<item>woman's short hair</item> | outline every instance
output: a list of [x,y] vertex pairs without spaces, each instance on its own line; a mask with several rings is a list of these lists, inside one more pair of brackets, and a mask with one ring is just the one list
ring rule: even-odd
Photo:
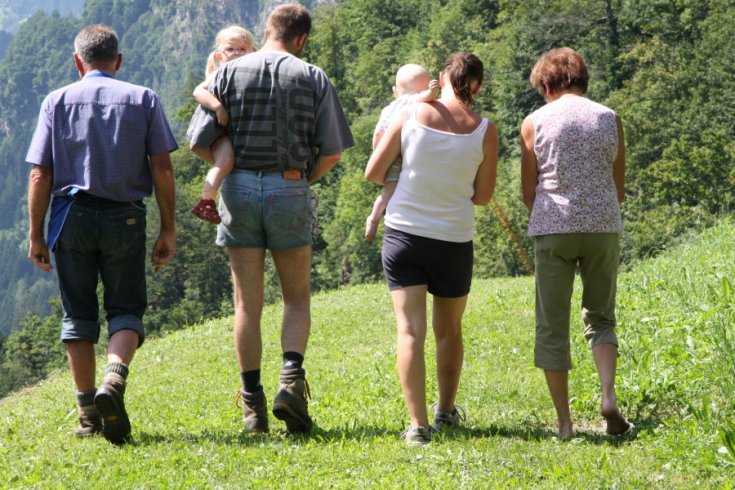
[[589,74],[584,58],[576,51],[567,47],[553,49],[545,53],[538,59],[533,68],[529,79],[531,84],[543,96],[548,89],[551,93],[570,88],[578,88],[585,94],[588,88]]
[[287,43],[304,34],[310,33],[312,23],[310,14],[307,8],[302,5],[293,3],[295,4],[284,4],[275,8],[269,16],[266,23],[266,30],[273,39]]
[[484,75],[484,66],[481,60],[474,54],[467,52],[457,52],[449,56],[445,62],[444,73],[448,76],[453,88],[455,94],[463,103],[468,105],[472,102],[474,95],[472,88],[472,81],[476,81],[478,85],[482,83]]
[[106,25],[100,24],[94,24],[86,27],[79,32],[76,37],[74,43],[75,51],[83,63],[88,64],[97,61],[111,61],[115,60],[118,54],[118,37],[114,29]]

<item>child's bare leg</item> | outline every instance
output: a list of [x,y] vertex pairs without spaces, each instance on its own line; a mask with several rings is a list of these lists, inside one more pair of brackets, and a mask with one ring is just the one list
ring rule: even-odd
[[204,148],[193,145],[189,145],[192,152],[207,163],[212,164],[214,160],[214,157],[211,148]]
[[227,137],[222,137],[213,143],[211,149],[214,162],[205,179],[205,184],[201,195],[202,199],[214,199],[223,180],[232,170],[234,165],[234,152],[231,140]]
[[395,181],[385,183],[382,193],[376,198],[371,212],[366,221],[365,235],[365,239],[371,241],[375,239],[378,225],[384,213],[388,203],[394,192],[397,184]]
[[[192,213],[199,218],[214,224],[218,224],[222,221],[214,201],[217,192],[224,178],[232,171],[234,164],[234,151],[230,140],[227,136],[217,139],[213,144],[209,153],[213,158],[213,166],[207,174],[205,181],[205,185],[200,199],[192,209]],[[200,156],[204,158],[199,152],[195,152]]]

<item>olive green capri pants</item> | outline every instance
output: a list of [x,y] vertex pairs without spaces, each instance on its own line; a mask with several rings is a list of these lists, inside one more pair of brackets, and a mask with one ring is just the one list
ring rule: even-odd
[[534,237],[536,269],[536,335],[534,357],[535,366],[543,369],[564,371],[572,368],[570,348],[570,319],[571,301],[576,270],[579,268],[583,286],[582,305],[582,317],[584,324],[584,335],[591,347],[601,344],[618,344],[615,332],[615,311],[617,275],[619,264],[619,233],[570,233],[538,236]]

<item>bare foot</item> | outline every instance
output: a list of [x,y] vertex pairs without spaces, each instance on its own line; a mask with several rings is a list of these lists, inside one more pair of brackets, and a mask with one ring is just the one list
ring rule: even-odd
[[571,424],[566,425],[559,424],[558,431],[557,435],[560,440],[569,440],[574,438],[574,433],[573,428]]
[[377,231],[379,221],[372,221],[369,216],[366,222],[365,235],[365,239],[369,241],[373,241],[375,239]]
[[622,435],[633,427],[631,423],[629,423],[617,408],[613,406],[612,408],[601,408],[601,414],[607,424],[606,432],[611,435]]

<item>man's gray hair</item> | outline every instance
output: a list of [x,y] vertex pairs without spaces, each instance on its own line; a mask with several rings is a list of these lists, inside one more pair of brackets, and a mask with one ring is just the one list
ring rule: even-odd
[[75,52],[84,63],[88,64],[97,61],[111,61],[115,60],[118,54],[118,37],[115,31],[111,27],[101,24],[94,24],[86,27],[79,32],[74,41]]

